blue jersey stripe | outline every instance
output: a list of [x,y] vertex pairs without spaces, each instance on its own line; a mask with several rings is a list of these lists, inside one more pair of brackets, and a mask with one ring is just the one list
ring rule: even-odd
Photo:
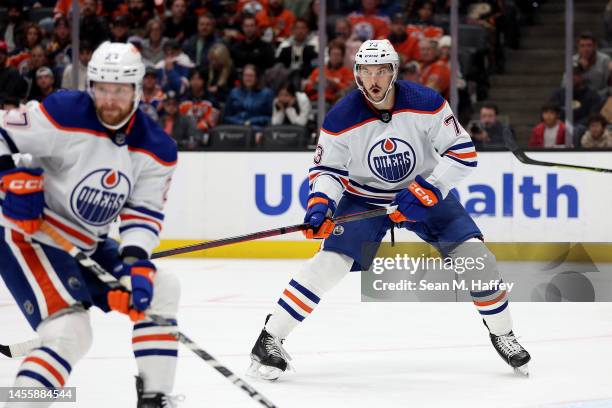
[[323,166],[316,166],[309,169],[309,172],[318,171],[326,171],[338,174],[342,176],[348,176],[349,172],[348,171],[336,169],[331,167]]
[[142,357],[153,356],[162,356],[177,357],[178,355],[178,350],[174,349],[173,350],[161,349],[147,349],[143,350],[139,350],[133,352],[136,358]]
[[159,235],[159,231],[148,225],[144,224],[132,224],[130,225],[124,226],[119,228],[119,232],[122,233],[126,231],[127,230],[135,228],[145,229],[150,231],[156,235]]
[[292,317],[300,322],[304,320],[304,317],[302,316],[298,313],[282,299],[278,299],[278,304],[286,310]]
[[50,355],[52,357],[64,367],[67,371],[69,374],[71,371],[71,367],[69,363],[54,351],[51,349],[47,347],[40,347],[39,350],[43,351]]
[[452,146],[445,151],[445,153],[451,150],[457,150],[472,147],[470,148],[474,148],[475,147],[473,143],[474,142],[464,142],[466,143],[462,143],[455,145]]
[[151,210],[144,207],[126,205],[126,207],[132,210],[143,213],[144,214],[150,216],[159,220],[162,221],[164,220],[164,214],[162,213]]
[[309,290],[300,284],[296,281],[292,279],[289,284],[296,289],[305,296],[312,301],[318,304],[320,302],[320,298]]
[[508,301],[506,300],[502,305],[495,309],[489,310],[479,310],[479,313],[482,315],[493,315],[502,312],[508,305]]
[[30,370],[22,370],[18,372],[17,377],[22,376],[31,378],[37,381],[47,388],[50,389],[55,389],[55,388],[50,381],[40,374]]
[[[160,325],[154,322],[144,322],[142,323],[138,323],[133,326],[134,330],[142,329],[152,327],[170,327],[165,325],[164,326],[160,326]],[[177,322],[176,320],[172,319],[166,319],[167,322],[171,325],[172,325],[176,326]]]
[[0,128],[0,134],[5,140],[12,154],[20,153],[19,152],[17,148],[16,145],[6,130],[1,127]]
[[477,167],[477,163],[476,161],[472,162],[467,162],[451,156],[444,156],[457,162],[463,165],[471,167]]

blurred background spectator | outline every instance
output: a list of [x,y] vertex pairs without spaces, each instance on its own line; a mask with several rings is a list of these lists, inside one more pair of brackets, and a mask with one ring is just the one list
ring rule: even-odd
[[478,121],[474,121],[468,126],[468,130],[477,149],[480,149],[484,147],[504,147],[504,133],[512,130],[498,119],[499,112],[497,106],[492,104],[484,104],[480,109],[480,116]]
[[308,97],[303,92],[296,92],[294,85],[288,82],[278,88],[277,96],[274,100],[273,104],[272,125],[294,125],[305,126],[308,122],[311,112],[311,106]]
[[197,129],[202,133],[208,131],[218,124],[220,116],[220,111],[214,107],[212,103],[209,99],[206,84],[208,73],[204,68],[194,68],[190,71],[189,78],[190,85],[188,91],[182,96],[179,108],[180,113],[185,116],[189,116],[193,118],[196,124]]
[[163,101],[165,100],[166,96],[161,87],[157,82],[157,72],[155,68],[151,67],[146,67],[145,74],[143,80],[143,94],[140,103],[140,109],[150,116],[155,122],[158,122],[163,111]]
[[274,62],[274,49],[270,43],[262,41],[255,17],[247,14],[243,17],[241,26],[243,35],[233,39],[230,50],[234,64],[237,68],[241,68],[248,64],[255,64],[264,69],[271,67]]
[[36,88],[32,88],[37,90],[37,92],[33,94],[30,94],[30,99],[34,99],[41,102],[49,95],[54,92],[57,88],[55,85],[55,79],[54,75],[52,71],[49,67],[44,66],[37,69],[35,76]]
[[179,100],[177,94],[173,91],[169,91],[164,102],[163,113],[159,121],[160,126],[170,135],[174,138],[178,146],[185,149],[193,149],[198,146],[200,139],[200,133],[197,131],[193,117],[181,115],[179,112]]
[[208,53],[213,45],[220,41],[220,38],[215,34],[216,22],[215,17],[210,14],[202,14],[197,21],[197,33],[192,36],[184,42],[183,50],[196,66],[208,67]]
[[[86,40],[81,40],[79,47],[79,55],[76,62],[79,73],[78,74],[78,85],[76,89],[83,91],[87,89],[87,67],[95,48]],[[68,89],[75,89],[72,78],[74,66],[71,62],[64,70],[62,78],[61,87]]]
[[207,83],[206,83],[209,100],[218,108],[223,105],[230,91],[234,86],[237,80],[236,72],[234,68],[234,64],[231,58],[229,50],[223,43],[217,43],[209,49],[208,59],[209,63]]
[[156,64],[158,80],[164,92],[172,91],[179,95],[185,92],[189,85],[188,76],[189,71],[194,65],[187,55],[183,53],[178,41],[174,39],[169,39],[164,45],[164,59]]
[[14,67],[8,66],[7,62],[8,56],[8,47],[5,41],[0,41],[0,96],[6,100],[7,98],[20,99],[27,93],[27,84],[16,69]]
[[157,64],[164,59],[164,47],[169,38],[164,36],[164,23],[159,19],[157,18],[152,20],[147,23],[145,31],[145,37],[142,43],[142,56],[154,64]]
[[[353,71],[344,65],[345,48],[343,43],[339,40],[334,40],[329,44],[328,49],[329,56],[328,61],[325,67],[324,73],[326,80],[325,99],[329,104],[333,104],[353,88]],[[305,91],[312,101],[317,100],[318,91],[319,69],[315,68],[310,75],[304,87]]]
[[271,89],[261,87],[256,66],[248,64],[243,68],[240,86],[232,89],[227,100],[223,119],[223,123],[248,126],[252,126],[257,131],[261,131],[264,127],[270,123],[271,119],[274,95]]
[[539,148],[544,147],[565,147],[569,144],[566,142],[566,127],[564,122],[560,118],[560,109],[558,105],[550,104],[545,104],[541,110],[541,122],[533,128],[529,143],[529,147],[535,147]]
[[581,139],[580,146],[583,148],[599,149],[604,148],[612,148],[612,134],[608,127],[609,124],[606,118],[600,114],[595,114],[590,116],[587,123],[588,125],[588,130],[583,135]]

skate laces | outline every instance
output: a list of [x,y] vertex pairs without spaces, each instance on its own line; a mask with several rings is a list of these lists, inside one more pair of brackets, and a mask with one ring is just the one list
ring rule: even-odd
[[523,351],[524,351],[523,347],[519,344],[514,334],[511,332],[507,334],[499,336],[494,336],[496,337],[495,341],[499,348],[509,357],[511,357]]
[[284,347],[283,348],[282,340],[268,333],[268,335],[264,337],[264,345],[268,353],[276,357],[281,358],[286,361],[288,370],[293,370],[293,368],[289,363],[292,359],[291,357]]
[[185,400],[185,396],[181,394],[177,394],[179,395],[164,395],[162,398],[162,408],[178,408],[178,403],[182,402]]

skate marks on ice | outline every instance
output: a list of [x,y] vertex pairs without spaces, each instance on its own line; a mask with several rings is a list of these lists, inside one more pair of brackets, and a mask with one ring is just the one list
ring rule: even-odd
[[[281,408],[336,407],[349,404],[353,407],[415,407],[602,408],[611,399],[612,377],[607,362],[612,361],[612,305],[600,303],[511,303],[517,333],[532,355],[530,379],[519,378],[496,354],[486,332],[471,304],[408,303],[360,304],[360,278],[353,272],[323,299],[317,311],[294,332],[285,344],[296,370],[274,383],[256,382],[255,387]],[[271,309],[293,272],[301,266],[302,261],[222,260],[166,260],[158,265],[176,271],[182,282],[183,292],[179,322],[183,330],[237,374],[242,375],[248,366],[250,349],[261,330],[263,318]],[[78,386],[77,407],[135,406],[134,376],[136,369],[132,357],[130,324],[120,316],[108,316],[93,311],[94,344],[87,357],[76,366],[68,386]],[[258,406],[186,350],[181,350],[174,393],[187,396],[180,408],[208,406],[245,408]],[[32,332],[16,307],[8,306],[0,314],[0,326],[11,330],[2,330],[1,343],[28,339]],[[0,386],[10,385],[21,360],[0,359]],[[13,302],[4,286],[0,283],[0,305]],[[600,405],[569,405],[587,402]]]

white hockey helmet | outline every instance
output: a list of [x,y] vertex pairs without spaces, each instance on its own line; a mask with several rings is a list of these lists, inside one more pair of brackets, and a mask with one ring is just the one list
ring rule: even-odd
[[[386,39],[382,40],[366,40],[359,48],[355,57],[354,72],[355,80],[359,89],[370,102],[376,105],[383,103],[393,86],[398,76],[400,60],[398,55],[390,41]],[[358,76],[359,65],[376,65],[378,64],[391,64],[393,72],[393,77],[381,101],[377,102],[373,101],[367,94]]]
[[92,82],[101,82],[127,84],[133,84],[135,93],[132,111],[120,124],[113,126],[105,123],[100,119],[104,126],[110,129],[115,130],[124,126],[138,108],[142,93],[142,82],[145,72],[145,66],[143,62],[139,51],[132,44],[120,43],[113,43],[106,41],[99,46],[93,53],[87,68],[87,88],[93,99]]

